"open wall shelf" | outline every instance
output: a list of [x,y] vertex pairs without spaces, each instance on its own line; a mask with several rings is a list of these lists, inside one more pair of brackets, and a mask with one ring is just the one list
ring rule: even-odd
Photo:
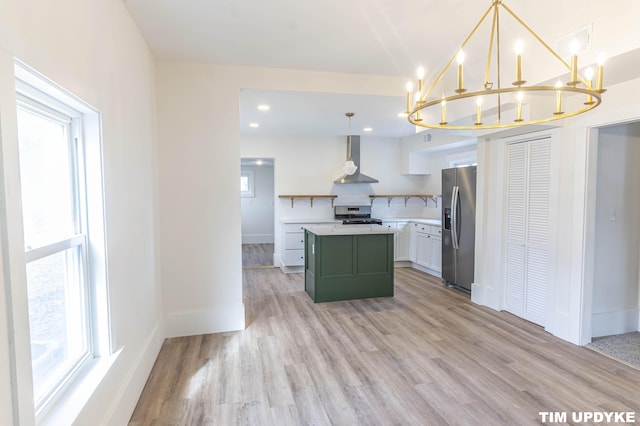
[[279,198],[284,199],[290,199],[291,203],[291,209],[294,205],[294,200],[300,198],[305,198],[310,200],[310,206],[312,209],[314,199],[331,199],[331,207],[334,208],[334,201],[337,196],[335,195],[279,195]]
[[437,198],[441,196],[438,195],[424,194],[396,194],[392,195],[370,195],[371,206],[376,198],[386,198],[388,206],[390,207],[391,201],[395,198],[403,198],[405,207],[406,207],[407,203],[410,198],[418,198],[424,201],[426,206],[428,206],[428,200],[431,199],[435,203],[436,209],[438,205]]

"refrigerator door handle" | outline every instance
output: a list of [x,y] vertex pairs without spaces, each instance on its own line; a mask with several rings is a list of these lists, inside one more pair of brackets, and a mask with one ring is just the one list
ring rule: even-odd
[[451,222],[452,244],[454,249],[457,250],[459,249],[458,240],[458,229],[457,216],[459,188],[458,186],[454,186],[452,191],[451,214]]

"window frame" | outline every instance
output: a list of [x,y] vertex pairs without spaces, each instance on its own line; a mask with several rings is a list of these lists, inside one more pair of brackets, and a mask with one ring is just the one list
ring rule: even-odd
[[[57,416],[61,409],[66,410],[79,385],[85,387],[85,379],[96,374],[102,375],[104,366],[115,361],[110,323],[108,287],[105,213],[104,206],[105,200],[102,156],[101,113],[91,106],[21,62],[15,60],[16,106],[50,119],[69,122],[69,167],[73,169],[70,178],[76,190],[71,198],[75,233],[50,244],[24,250],[25,270],[27,263],[77,246],[77,254],[68,259],[75,258],[78,263],[77,271],[79,279],[83,280],[82,294],[77,293],[85,305],[82,329],[85,338],[85,350],[60,381],[36,402],[35,389],[31,388],[36,418]],[[31,343],[31,336],[26,336],[26,344]],[[28,359],[27,365],[33,369],[32,360]]]
[[241,197],[255,197],[254,175],[254,171],[252,170],[242,170],[240,176],[240,178],[247,177],[248,184],[248,188],[245,192],[241,189],[240,194],[241,192]]

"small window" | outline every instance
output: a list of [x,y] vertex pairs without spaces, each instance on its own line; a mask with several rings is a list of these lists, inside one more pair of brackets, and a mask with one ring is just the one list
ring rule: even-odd
[[37,415],[63,391],[93,358],[103,355],[108,344],[107,312],[104,238],[104,224],[99,125],[99,113],[47,80],[16,64],[17,116],[23,222],[34,400]]
[[461,152],[458,153],[447,155],[447,160],[449,164],[449,167],[454,168],[474,166],[478,165],[477,164],[477,150]]
[[254,188],[254,174],[252,170],[241,171],[240,182],[240,191],[242,197],[255,197]]

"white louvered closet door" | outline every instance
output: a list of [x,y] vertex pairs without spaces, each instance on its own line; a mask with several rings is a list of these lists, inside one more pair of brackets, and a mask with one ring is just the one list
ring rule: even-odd
[[551,157],[551,138],[517,143],[508,145],[507,161],[508,165],[507,176],[507,204],[505,292],[505,310],[540,325],[545,325],[547,292],[547,288],[550,276],[550,265]]

